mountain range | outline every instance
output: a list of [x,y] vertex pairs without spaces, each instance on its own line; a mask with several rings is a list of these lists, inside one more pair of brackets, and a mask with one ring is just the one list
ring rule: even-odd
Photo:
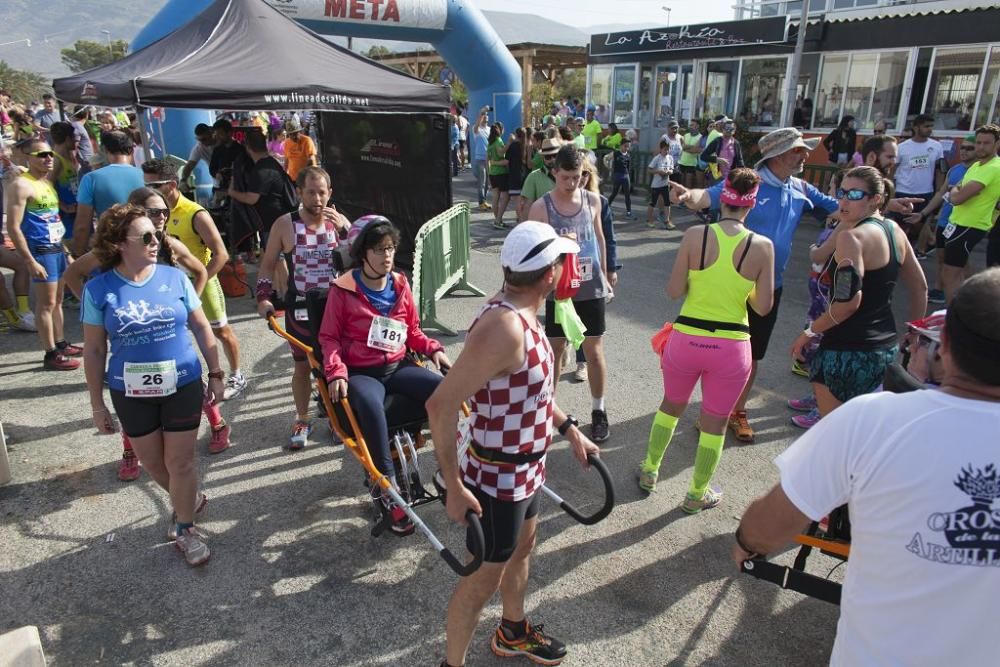
[[[165,4],[166,0],[58,0],[47,2],[36,0],[0,0],[0,20],[6,29],[0,39],[0,59],[17,69],[32,70],[50,78],[68,75],[70,71],[61,63],[60,50],[81,39],[103,42],[108,39],[123,39],[130,42],[154,14]],[[566,45],[587,46],[591,33],[633,29],[637,26],[607,25],[579,28],[536,15],[505,12],[483,11],[506,44],[527,42]],[[394,51],[431,50],[431,45],[389,40],[358,39],[353,44],[355,51],[366,52],[371,45],[380,44]],[[346,45],[346,37],[330,37],[331,41]]]

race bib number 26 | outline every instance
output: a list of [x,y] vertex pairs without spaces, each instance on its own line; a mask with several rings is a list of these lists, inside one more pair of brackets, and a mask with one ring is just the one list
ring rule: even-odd
[[125,394],[129,397],[162,397],[169,396],[175,393],[177,388],[177,374],[175,359],[157,362],[124,362],[124,374]]

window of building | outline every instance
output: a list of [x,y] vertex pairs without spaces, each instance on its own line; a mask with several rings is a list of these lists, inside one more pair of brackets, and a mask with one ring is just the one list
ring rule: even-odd
[[796,89],[795,105],[792,112],[792,125],[796,127],[810,128],[813,116],[814,103],[819,76],[820,66],[820,55],[816,53],[803,54],[800,66],[799,79]]
[[977,112],[974,128],[989,123],[997,124],[1000,120],[1000,46],[993,46]]
[[970,47],[972,48],[937,49],[935,55],[924,105],[924,112],[935,116],[935,128],[940,130],[965,131],[971,128],[981,78],[988,49],[984,47]]
[[889,128],[895,127],[901,99],[905,74],[909,55],[905,50],[872,53],[836,54],[824,56],[816,98],[815,127],[835,127],[842,117],[849,115],[854,117],[858,128],[871,129],[877,120],[884,120]]
[[613,73],[614,67],[611,65],[596,65],[591,68],[590,102],[596,105],[601,104],[607,105],[610,109]]
[[632,65],[614,66],[612,114],[613,122],[620,126],[634,126],[634,116],[633,112],[636,84],[635,67]]
[[685,125],[690,117],[690,87],[692,79],[692,65],[662,65],[656,68],[656,88],[654,104],[655,115],[653,124],[658,128],[666,128],[670,120],[677,120],[681,125]]
[[711,118],[720,114],[725,114],[733,118],[735,114],[735,101],[740,65],[740,60],[730,60],[728,61],[715,61],[706,63],[704,86],[702,93],[704,101],[704,116]]
[[787,57],[776,58],[744,59],[741,76],[741,89],[737,120],[747,125],[762,127],[776,126],[780,121],[785,91],[785,77],[787,65]]
[[639,113],[637,127],[651,127],[652,121],[653,97],[655,93],[653,78],[653,67],[645,65],[640,68],[639,87]]

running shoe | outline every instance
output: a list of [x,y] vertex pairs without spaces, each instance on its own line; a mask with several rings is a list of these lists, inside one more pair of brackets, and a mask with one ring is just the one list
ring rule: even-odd
[[705,491],[701,498],[694,498],[690,495],[686,495],[681,507],[682,511],[688,514],[696,514],[702,511],[716,507],[721,501],[723,496],[722,491],[708,487]]
[[27,312],[17,313],[18,317],[19,318],[10,324],[14,329],[27,332],[38,332],[33,313]]
[[223,452],[231,446],[230,438],[231,428],[229,424],[225,423],[222,427],[212,430],[211,438],[207,448],[208,454],[217,454]]
[[658,226],[655,222],[651,220],[647,220],[646,223],[647,228],[653,229],[657,227]]
[[609,437],[609,424],[606,411],[602,410],[592,410],[591,433],[591,438],[596,443],[605,442]]
[[297,420],[294,426],[287,448],[294,451],[303,449],[308,443],[308,438],[311,434],[313,429],[310,423]]
[[134,481],[140,477],[141,473],[141,467],[138,459],[132,450],[125,450],[119,463],[118,472],[118,479],[121,481]]
[[942,304],[946,303],[946,296],[943,290],[937,289],[931,289],[928,293],[928,302],[936,304]]
[[[172,512],[169,527],[168,525],[167,537],[168,541],[174,541],[177,536],[176,527],[177,529],[177,516],[176,512]],[[208,500],[207,495],[201,492],[199,492],[194,511],[196,516],[200,514],[205,510]]]
[[491,648],[494,654],[500,657],[525,657],[536,664],[547,665],[559,665],[566,656],[566,647],[564,643],[548,635],[543,632],[544,623],[533,626],[527,623],[527,630],[524,636],[516,637],[507,629],[500,625],[493,635],[491,642]]
[[44,368],[48,370],[67,371],[76,370],[80,365],[79,359],[72,359],[64,355],[60,352],[52,352],[45,355],[43,363]]
[[415,528],[405,511],[388,496],[376,491],[379,496],[371,498],[376,506],[378,520],[388,517],[390,530],[395,535],[400,537],[409,535],[413,533]]
[[230,375],[227,379],[225,384],[223,400],[231,400],[237,398],[243,394],[247,386],[247,381],[242,372],[237,372]]
[[793,359],[791,367],[791,372],[795,375],[802,377],[809,378],[809,369],[807,363],[803,361],[797,359]]
[[193,567],[201,565],[205,563],[209,560],[211,553],[206,543],[195,527],[191,526],[178,534],[175,543],[177,547],[183,554],[188,564]]
[[936,249],[934,247],[930,247],[927,251],[923,252],[919,250],[915,250],[915,254],[918,260],[925,260],[931,257],[934,253]]
[[648,493],[652,493],[655,492],[658,476],[658,472],[649,472],[645,470],[640,466],[637,476],[638,478],[638,485],[640,489]]
[[664,228],[667,230],[676,230],[678,226],[671,221],[669,220],[664,223]]
[[81,357],[84,351],[82,347],[64,341],[56,342],[56,346],[59,352],[65,356],[70,357]]
[[754,439],[754,432],[748,422],[747,413],[744,409],[743,411],[736,411],[731,414],[729,418],[728,427],[733,433],[736,439],[742,443],[752,443]]
[[815,398],[812,394],[799,399],[789,399],[787,402],[787,406],[791,409],[798,412],[808,412],[817,409],[817,403]]
[[488,211],[492,209],[492,207],[489,203],[483,202],[479,204],[479,210],[482,211]]
[[576,382],[586,382],[588,379],[588,373],[587,366],[586,362],[578,362],[576,365],[576,369],[574,372],[573,377]]
[[630,220],[634,218],[632,211],[627,211],[625,217]]
[[814,408],[814,409],[804,414],[796,415],[791,418],[791,423],[795,426],[807,430],[816,424],[822,418],[818,410]]

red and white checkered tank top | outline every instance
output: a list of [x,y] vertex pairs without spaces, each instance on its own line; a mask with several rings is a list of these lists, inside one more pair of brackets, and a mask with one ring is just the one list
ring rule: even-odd
[[[484,306],[473,325],[489,310],[500,307],[508,308],[517,314],[524,331],[525,361],[518,370],[507,376],[492,379],[471,398],[469,428],[472,440],[485,449],[495,449],[508,454],[528,454],[546,451],[552,438],[553,381],[554,359],[552,349],[543,331],[533,328],[514,306],[506,302],[491,302]],[[490,463],[478,458],[470,447],[465,453],[460,464],[466,483],[501,501],[514,502],[530,498],[545,482],[545,457],[529,463]]]
[[298,212],[294,212],[292,216],[295,238],[295,245],[292,253],[289,270],[293,279],[294,290],[299,295],[303,295],[310,289],[328,289],[332,281],[336,276],[333,261],[333,254],[339,242],[337,230],[334,225],[324,220],[323,227],[316,230],[309,229],[299,216]]

